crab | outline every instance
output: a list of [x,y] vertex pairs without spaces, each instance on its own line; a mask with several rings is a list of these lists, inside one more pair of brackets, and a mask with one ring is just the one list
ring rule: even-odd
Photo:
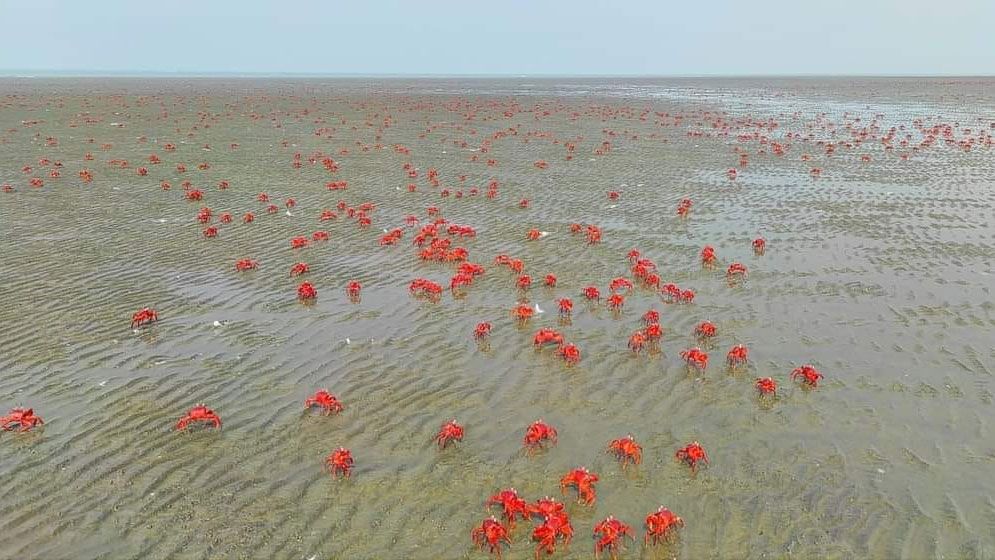
[[291,249],[297,249],[304,248],[308,246],[309,242],[308,238],[304,236],[298,236],[291,239]]
[[509,529],[515,527],[516,518],[531,519],[531,509],[526,500],[520,497],[514,488],[510,488],[501,491],[493,495],[484,504],[489,510],[491,506],[498,505],[502,507],[504,519],[507,521]]
[[527,231],[526,239],[530,241],[538,240],[542,236],[540,230],[536,229],[531,229]]
[[349,479],[355,462],[350,451],[344,447],[340,447],[329,454],[325,461],[326,469],[327,467],[333,476],[342,476]]
[[767,377],[762,378],[756,378],[755,382],[755,386],[758,392],[761,397],[768,397],[766,396],[776,397],[777,385],[774,379]]
[[217,237],[218,233],[218,228],[214,226],[210,226],[203,230],[203,236],[206,238],[213,238]]
[[574,365],[580,362],[581,356],[578,347],[573,344],[566,343],[562,345],[557,352],[568,365]]
[[582,289],[581,294],[589,300],[596,300],[600,301],[600,292],[597,287],[593,286],[589,286]]
[[471,534],[472,540],[477,547],[482,550],[485,544],[489,547],[489,552],[496,555],[500,559],[501,557],[502,543],[506,543],[510,546],[511,542],[508,531],[493,515],[490,519],[485,519],[479,527],[474,528]]
[[680,355],[682,359],[684,359],[689,367],[694,366],[700,371],[707,369],[708,355],[698,348],[692,348],[681,352]]
[[651,309],[643,314],[642,318],[645,324],[659,323],[660,315],[658,311],[654,309]]
[[592,225],[588,225],[586,232],[586,240],[589,245],[594,245],[598,243],[602,240],[602,231],[599,227]]
[[607,452],[616,454],[617,459],[621,461],[622,468],[625,469],[630,462],[635,465],[640,464],[641,460],[642,447],[636,442],[633,436],[630,434],[624,437],[612,440],[608,446]]
[[344,407],[335,395],[324,389],[317,391],[314,395],[308,398],[304,402],[304,409],[310,409],[315,406],[322,408],[322,414],[326,415],[343,411]]
[[746,266],[737,262],[733,262],[727,269],[726,274],[727,278],[731,278],[738,277],[745,278],[748,273]]
[[530,275],[524,274],[518,277],[516,281],[516,285],[519,289],[526,290],[530,288],[532,281]]
[[473,275],[461,272],[459,272],[451,278],[450,285],[450,290],[454,292],[459,288],[465,286],[469,286],[473,284],[474,279]]
[[329,233],[326,231],[315,231],[312,235],[312,241],[328,241],[330,237]]
[[477,324],[474,330],[474,338],[479,340],[484,339],[489,336],[492,329],[491,323],[487,322],[481,322]]
[[188,425],[193,422],[208,422],[214,427],[220,429],[222,424],[220,416],[203,404],[199,404],[194,407],[184,416],[179,420],[175,426],[175,430],[185,430]]
[[628,292],[634,287],[633,283],[629,280],[623,277],[617,277],[610,282],[609,287],[610,292],[616,292],[622,289],[624,289]]
[[647,339],[643,331],[637,329],[629,338],[628,345],[629,349],[636,353],[640,352],[645,344]]
[[145,307],[133,314],[133,318],[131,324],[132,329],[140,327],[145,324],[150,324],[158,321],[158,314],[153,308]]
[[309,282],[302,282],[299,286],[297,291],[298,293],[298,298],[305,301],[313,300],[317,296],[317,292],[314,286]]
[[565,316],[572,314],[573,305],[573,301],[568,298],[563,298],[558,300],[558,304],[559,310],[560,315]]
[[244,214],[242,218],[242,222],[246,224],[251,223],[254,221],[255,217],[253,213],[252,212],[248,212]]
[[534,312],[533,308],[525,304],[519,304],[513,308],[511,312],[514,318],[523,324],[525,322],[533,316]]
[[551,445],[556,445],[557,441],[557,430],[550,425],[545,423],[542,419],[538,419],[527,427],[524,438],[523,443],[528,453],[532,455],[536,450],[543,449],[548,442]]
[[731,369],[747,363],[748,359],[748,349],[743,344],[739,344],[732,347],[727,354],[727,363]]
[[561,346],[564,342],[563,336],[556,330],[548,328],[542,328],[537,331],[534,337],[534,346],[537,348],[549,343],[554,343]]
[[563,546],[568,546],[574,534],[568,515],[562,509],[562,504],[556,504],[560,506],[560,510],[551,512],[543,516],[545,521],[533,529],[532,539],[537,542],[535,553],[536,560],[544,550],[548,556],[555,552],[556,541],[561,538]]
[[19,426],[22,432],[27,431],[38,425],[44,424],[43,420],[39,417],[35,415],[32,408],[28,408],[14,407],[6,416],[0,417],[0,427],[5,431],[12,431]]
[[699,462],[709,463],[707,455],[703,447],[696,441],[695,441],[678,450],[675,454],[675,457],[689,466],[694,473]]
[[762,237],[758,237],[752,241],[752,245],[754,252],[758,255],[762,255],[765,253],[766,243],[765,239]]
[[620,294],[614,293],[607,297],[607,304],[609,308],[613,311],[620,311],[624,306],[625,297]]
[[450,442],[461,442],[464,435],[464,428],[457,423],[455,419],[453,420],[443,423],[434,439],[434,440],[442,450],[446,448]]
[[803,384],[811,388],[816,388],[819,382],[824,376],[814,368],[814,366],[806,364],[794,369],[791,373],[791,379],[801,378]]
[[619,552],[622,547],[624,537],[627,536],[634,540],[634,538],[631,527],[611,516],[594,526],[593,533],[595,537],[601,536],[595,543],[595,559],[600,558],[600,554],[608,549],[611,559],[616,560]]
[[696,326],[694,333],[697,337],[704,339],[715,337],[717,333],[717,329],[715,325],[709,321],[705,321]]
[[242,271],[255,270],[258,266],[258,262],[251,259],[246,258],[244,259],[238,260],[235,264],[236,271]]
[[359,297],[362,289],[360,282],[354,280],[347,283],[346,292],[349,298],[355,299]]
[[557,284],[557,277],[553,274],[547,274],[544,279],[544,283],[546,287],[555,287]]
[[561,492],[565,495],[568,488],[572,486],[575,487],[578,493],[578,502],[587,505],[593,505],[596,499],[596,495],[594,485],[600,480],[596,473],[591,473],[586,467],[579,467],[570,471],[562,477],[560,482]]
[[301,275],[310,272],[309,264],[301,262],[293,265],[290,270],[290,276],[292,277]]
[[706,245],[702,250],[700,255],[703,266],[710,266],[714,264],[717,259],[714,248],[712,246]]
[[652,341],[659,340],[663,335],[663,330],[659,323],[649,323],[643,331],[644,336],[648,341]]
[[660,506],[657,511],[649,514],[645,519],[646,531],[644,539],[644,544],[648,544],[652,539],[652,544],[656,545],[669,537],[671,530],[677,527],[684,527],[684,522],[682,518],[676,515],[664,506]]

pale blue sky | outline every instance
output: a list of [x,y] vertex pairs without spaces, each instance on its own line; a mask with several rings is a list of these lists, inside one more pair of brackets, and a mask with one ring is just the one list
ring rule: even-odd
[[0,70],[206,72],[253,72],[387,74],[646,74],[650,75],[751,74],[995,74],[995,0],[794,0],[600,1],[596,0],[392,1],[356,0],[352,2],[288,1],[0,0]]

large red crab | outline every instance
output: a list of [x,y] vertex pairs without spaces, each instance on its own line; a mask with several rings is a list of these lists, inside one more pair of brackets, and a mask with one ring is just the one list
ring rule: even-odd
[[624,437],[613,440],[609,443],[607,452],[615,454],[617,458],[621,463],[623,470],[630,463],[638,465],[641,461],[642,448],[635,440],[631,434]]
[[624,303],[625,299],[623,295],[615,293],[612,293],[607,299],[607,304],[609,308],[613,311],[620,311],[624,307]]
[[216,428],[221,428],[221,421],[220,416],[203,404],[199,404],[194,407],[184,416],[178,421],[175,427],[178,430],[184,430],[190,423],[197,422],[205,422],[209,423]]
[[323,414],[339,413],[345,408],[335,395],[324,389],[317,391],[314,395],[306,399],[304,403],[305,409],[309,409],[315,406],[321,408]]
[[656,545],[669,537],[671,530],[677,527],[684,527],[684,522],[682,518],[676,515],[664,506],[660,506],[656,512],[651,513],[647,516],[645,521],[646,527],[646,533],[644,539],[644,543],[648,543],[652,538],[652,544]]
[[298,298],[305,301],[313,300],[317,296],[317,292],[313,285],[309,282],[302,282],[298,288]]
[[146,324],[157,322],[158,318],[157,312],[153,309],[148,307],[145,307],[134,313],[130,328],[136,328]]
[[707,455],[703,447],[696,441],[695,441],[676,451],[675,457],[689,466],[694,473],[699,462],[709,463]]
[[571,315],[573,307],[573,302],[568,298],[563,298],[558,300],[558,306],[560,315]]
[[561,492],[566,495],[566,489],[572,486],[575,487],[578,493],[578,503],[582,503],[586,505],[593,505],[596,499],[596,495],[594,486],[599,480],[598,475],[591,472],[585,467],[579,467],[570,471],[562,477],[560,482]]
[[700,254],[701,260],[703,266],[710,266],[714,264],[717,259],[716,255],[715,250],[712,246],[706,244],[703,248]]
[[10,431],[20,426],[20,431],[27,431],[38,425],[44,424],[43,420],[39,417],[35,415],[32,408],[26,408],[14,407],[6,416],[0,417],[0,427],[5,431]]
[[349,298],[354,299],[359,298],[362,288],[360,282],[356,281],[349,281],[346,287],[346,293]]
[[550,425],[539,419],[528,426],[525,433],[523,443],[528,453],[531,454],[540,449],[544,448],[547,443],[551,445],[556,445],[557,441],[557,430]]
[[703,370],[707,368],[708,358],[708,354],[697,348],[692,348],[681,352],[680,354],[681,358],[685,360],[688,366],[693,366],[699,370]]
[[349,478],[355,462],[350,451],[344,447],[340,447],[332,452],[325,460],[325,464],[333,476],[337,476],[340,474],[346,478]]
[[694,333],[697,337],[702,338],[711,338],[717,335],[717,329],[715,325],[708,321],[704,321],[699,324],[695,327]]
[[777,385],[774,379],[769,377],[755,379],[755,386],[758,392],[761,397],[776,397]]
[[791,379],[801,378],[803,384],[809,387],[813,388],[817,387],[818,383],[824,376],[814,368],[814,366],[806,364],[794,369],[791,373]]
[[727,362],[730,368],[735,368],[747,363],[748,359],[748,351],[747,347],[741,344],[739,344],[732,347],[727,354]]
[[453,420],[443,423],[434,439],[440,448],[443,449],[451,442],[461,442],[464,436],[464,428],[453,419]]
[[492,325],[488,322],[481,322],[477,324],[474,330],[474,338],[479,340],[484,339],[489,335],[492,329]]
[[565,343],[556,351],[568,365],[574,365],[580,362],[581,356],[579,349],[575,344]]
[[479,527],[474,528],[471,534],[472,541],[481,551],[486,544],[489,548],[489,552],[496,555],[500,560],[502,543],[506,543],[510,546],[511,542],[508,531],[493,515],[490,519],[485,519]]
[[493,495],[485,502],[485,506],[489,509],[492,505],[498,505],[502,507],[504,519],[507,521],[509,528],[513,528],[517,518],[527,519],[531,519],[531,509],[526,500],[520,497],[514,488],[510,488],[501,491]]
[[544,550],[548,556],[555,552],[556,541],[561,538],[563,546],[568,546],[574,534],[568,515],[562,509],[562,504],[555,504],[560,506],[559,510],[549,512],[543,515],[544,522],[533,529],[532,539],[537,542],[535,552],[536,560]]
[[634,540],[633,532],[630,526],[616,519],[612,515],[594,526],[593,533],[595,537],[600,537],[595,543],[595,558],[598,559],[603,551],[608,550],[612,560],[617,559],[619,551],[622,550],[623,538],[627,536]]
[[557,331],[550,328],[542,328],[537,331],[534,337],[534,346],[538,348],[546,344],[554,343],[561,346],[564,342],[564,337]]
[[726,276],[731,279],[738,278],[744,278],[748,275],[747,266],[737,262],[733,262],[735,263],[730,264],[726,272]]
[[627,292],[631,290],[634,287],[631,281],[623,277],[617,277],[612,280],[609,285],[609,291],[616,292],[623,289]]
[[589,286],[582,289],[581,294],[589,300],[600,300],[600,292],[597,287],[593,286]]

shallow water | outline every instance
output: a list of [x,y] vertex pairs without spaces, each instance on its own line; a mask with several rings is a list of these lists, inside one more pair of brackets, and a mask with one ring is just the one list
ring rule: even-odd
[[[0,407],[31,406],[47,422],[42,430],[0,434],[0,558],[485,558],[470,543],[469,532],[487,515],[482,502],[502,488],[514,487],[531,500],[558,493],[558,479],[581,464],[600,474],[596,507],[586,508],[564,498],[578,537],[554,558],[590,558],[592,525],[612,513],[638,531],[622,558],[995,558],[995,441],[993,437],[995,166],[992,148],[977,144],[968,152],[942,141],[903,160],[874,140],[827,157],[815,141],[846,136],[844,122],[903,127],[919,142],[915,120],[993,133],[995,81],[987,79],[622,80],[0,80],[0,181],[16,188],[0,197]],[[488,270],[460,299],[446,291],[438,304],[409,297],[407,283],[420,276],[448,285],[453,266],[417,260],[409,227],[398,246],[379,247],[380,234],[435,205],[449,221],[475,226],[477,239],[455,241]],[[630,274],[626,254],[635,247],[658,264],[663,279],[697,291],[694,305],[673,305],[646,287],[633,290],[620,314],[581,302],[579,288]],[[499,252],[522,258],[535,283],[525,298],[545,311],[521,328],[508,312],[521,298],[512,273],[491,263]],[[663,504],[686,520],[678,538],[656,549],[641,546],[642,519]],[[690,374],[677,354],[696,343],[690,332],[706,318],[719,327],[706,374]],[[632,355],[625,343],[650,307],[660,310],[665,335],[658,352]],[[534,353],[530,338],[539,327],[556,327],[582,350],[581,364],[569,368],[549,349]],[[531,458],[520,453],[523,429],[540,416],[560,430],[559,445]],[[644,446],[643,464],[624,472],[604,450],[608,441],[629,432]],[[222,415],[224,430],[173,431],[177,418],[202,401]],[[319,224],[317,215],[339,202],[376,204],[369,230],[344,217]],[[303,413],[302,400],[327,386],[347,407],[334,418]],[[313,306],[299,304],[289,269],[298,260],[310,263],[318,297]],[[352,449],[358,466],[349,480],[333,480],[320,465],[339,445]],[[214,239],[204,239],[194,215],[203,205],[236,216]],[[712,462],[693,476],[672,454],[692,439],[705,445]],[[453,417],[468,430],[462,445],[439,452],[430,441],[441,423]],[[784,141],[787,132],[812,133],[777,158],[759,141],[736,141],[746,130]],[[739,342],[751,348],[749,368],[731,375],[722,365],[725,350]],[[787,375],[808,362],[827,376],[815,391],[799,388]],[[519,523],[505,558],[532,558],[528,523]],[[432,166],[450,191],[477,186],[482,195],[444,198],[423,177]],[[601,226],[604,242],[590,247],[568,231],[572,222]],[[752,380],[771,375],[781,384],[777,401],[758,401]],[[133,332],[130,314],[146,305],[158,309],[160,323]],[[293,252],[289,238],[327,229],[332,240]],[[751,119],[726,137],[715,134],[713,115],[725,112],[728,120]],[[736,260],[749,267],[749,280],[730,286],[723,267]],[[334,175],[306,160],[316,150],[329,154],[342,168]],[[572,296],[576,305],[571,323],[560,324],[554,302]],[[495,325],[488,346],[477,345],[471,331],[483,319]],[[702,270],[697,253],[713,244],[722,265]],[[724,175],[738,160],[734,145],[751,153],[735,182]],[[363,283],[362,301],[350,304],[343,287],[353,278]],[[201,203],[183,200],[183,179],[206,192]],[[235,273],[233,262],[246,256],[260,261],[256,272]],[[406,192],[408,160],[420,170],[417,193]],[[62,161],[62,178],[50,179],[39,158]],[[472,162],[483,139],[517,126]],[[269,216],[255,195],[266,191],[281,210]],[[754,256],[749,242],[759,234],[768,240],[766,255]],[[684,197],[695,200],[687,220],[674,215]],[[497,199],[482,196],[491,178],[501,182]],[[538,242],[524,239],[532,227],[552,233]],[[560,278],[555,290],[539,286],[548,271]],[[86,186],[75,175],[86,166],[96,177]],[[577,140],[577,153],[569,162],[562,142]],[[349,181],[345,191],[326,191],[329,180]],[[605,156],[592,154],[606,137],[614,148]],[[305,154],[301,170],[290,166],[294,152]],[[281,204],[291,195],[298,203],[288,216]],[[128,169],[111,168],[109,159],[128,159]],[[258,213],[253,224],[239,223],[246,211]],[[754,127],[771,118],[778,128]]]

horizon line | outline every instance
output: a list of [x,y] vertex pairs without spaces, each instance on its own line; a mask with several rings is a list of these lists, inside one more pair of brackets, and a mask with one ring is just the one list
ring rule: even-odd
[[533,79],[556,78],[666,78],[674,79],[689,78],[974,78],[994,78],[995,74],[936,73],[932,74],[880,73],[854,73],[850,74],[820,73],[756,73],[734,74],[730,73],[670,74],[608,74],[534,73],[347,73],[325,72],[278,72],[260,71],[256,72],[182,71],[102,70],[4,69],[0,69],[0,79],[19,78],[116,78],[139,77],[172,78],[375,78],[390,79],[497,78],[522,78]]

